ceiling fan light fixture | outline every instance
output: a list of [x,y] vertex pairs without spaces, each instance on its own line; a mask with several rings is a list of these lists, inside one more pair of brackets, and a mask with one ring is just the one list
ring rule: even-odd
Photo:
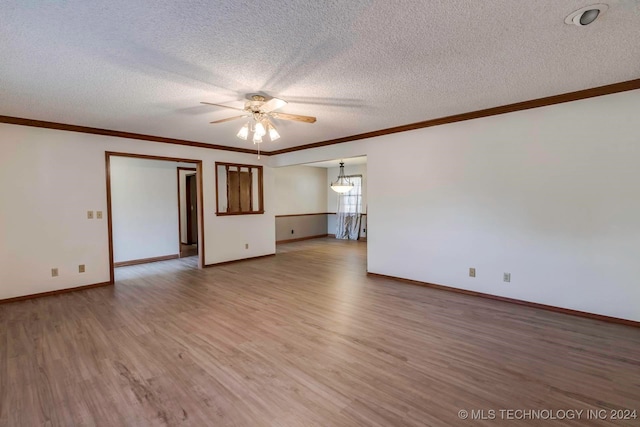
[[248,122],[244,125],[243,125],[239,131],[236,136],[241,139],[243,140],[247,140],[249,132],[249,124]]
[[279,134],[274,126],[270,123],[268,125],[268,131],[271,141],[274,141],[280,138],[280,134]]
[[266,131],[265,127],[262,122],[260,122],[258,121],[255,126],[254,135],[261,137],[265,135],[266,135]]
[[[242,118],[249,118],[248,122],[240,128],[236,135],[240,139],[247,140],[251,137],[254,144],[259,144],[263,141],[263,137],[268,135],[269,139],[273,141],[280,139],[281,136],[274,126],[270,119],[289,120],[306,123],[316,123],[316,117],[277,112],[277,110],[287,105],[287,101],[272,96],[268,101],[264,95],[254,94],[244,104],[244,108],[239,108],[227,105],[207,102],[200,102],[203,104],[240,111],[244,114],[213,121],[209,123],[214,124],[223,123]],[[260,148],[258,145],[258,159]]]
[[330,188],[337,193],[342,194],[349,192],[354,186],[344,174],[344,162],[341,161],[340,164],[339,174],[337,180],[331,183]]

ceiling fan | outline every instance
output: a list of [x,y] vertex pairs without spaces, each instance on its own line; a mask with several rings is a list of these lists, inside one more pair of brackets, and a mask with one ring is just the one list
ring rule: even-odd
[[245,103],[244,108],[238,108],[225,105],[206,102],[200,102],[203,104],[236,110],[244,113],[241,115],[209,122],[213,124],[221,123],[242,118],[249,118],[247,122],[240,130],[236,136],[241,139],[247,140],[251,132],[253,135],[252,139],[255,145],[262,142],[262,137],[268,134],[271,141],[277,140],[280,136],[270,119],[290,120],[308,123],[314,123],[317,119],[314,117],[284,113],[275,111],[285,106],[287,102],[281,99],[274,97],[268,100],[262,95],[253,95]]

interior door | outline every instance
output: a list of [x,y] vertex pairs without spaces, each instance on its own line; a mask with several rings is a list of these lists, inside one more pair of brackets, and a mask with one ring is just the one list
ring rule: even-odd
[[187,230],[187,244],[196,244],[198,241],[197,207],[197,190],[196,175],[186,175],[186,197],[187,207],[186,212],[187,216],[186,220]]

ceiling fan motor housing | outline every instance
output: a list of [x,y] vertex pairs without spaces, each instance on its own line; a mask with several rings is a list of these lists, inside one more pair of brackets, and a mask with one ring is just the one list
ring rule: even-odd
[[245,110],[256,113],[260,111],[260,109],[264,103],[264,101],[257,101],[251,100],[253,101],[246,101],[245,104]]

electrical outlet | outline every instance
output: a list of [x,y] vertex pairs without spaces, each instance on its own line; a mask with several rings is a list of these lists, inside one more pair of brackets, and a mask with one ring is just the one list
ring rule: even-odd
[[94,216],[93,211],[87,211],[87,219],[93,219]]
[[294,234],[294,230],[292,228],[291,233],[292,234]]
[[56,277],[60,274],[58,272],[58,268],[52,268],[51,271],[51,275],[52,277]]
[[366,228],[363,228],[362,232],[363,230],[363,233],[366,233]]
[[96,211],[96,218],[98,219],[102,219],[102,211]]
[[469,268],[469,277],[476,277],[476,269],[474,268]]
[[245,245],[245,249],[249,249],[249,245],[247,242]]
[[503,276],[503,281],[506,282],[510,282],[511,278],[511,274],[509,273],[504,273]]
[[85,273],[85,266],[86,265],[82,264],[78,266],[78,269],[79,273]]

